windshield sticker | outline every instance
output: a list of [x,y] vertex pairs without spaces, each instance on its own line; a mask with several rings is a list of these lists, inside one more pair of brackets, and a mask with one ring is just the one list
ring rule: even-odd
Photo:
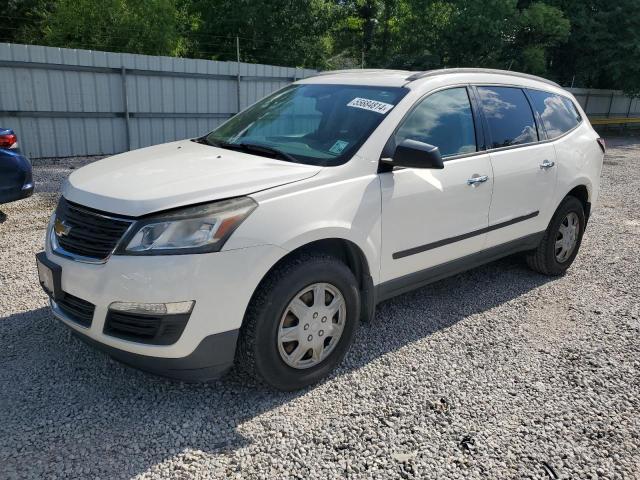
[[337,140],[334,144],[329,150],[331,153],[338,154],[342,153],[343,150],[348,146],[348,142],[340,140]]
[[381,114],[385,114],[392,109],[394,105],[374,100],[356,97],[347,104],[347,106],[371,111],[376,112]]

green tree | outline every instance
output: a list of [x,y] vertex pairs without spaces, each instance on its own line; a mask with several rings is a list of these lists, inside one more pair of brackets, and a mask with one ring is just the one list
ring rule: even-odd
[[401,0],[397,6],[396,16],[392,24],[391,32],[392,46],[386,49],[389,53],[383,52],[379,62],[381,66],[414,70],[437,68],[442,65],[444,52],[442,38],[450,26],[454,12],[454,8],[449,2],[424,0]]
[[443,63],[448,67],[504,67],[504,52],[513,42],[515,34],[515,19],[517,15],[517,0],[454,0],[448,3],[452,8],[451,19],[442,37]]
[[240,38],[242,61],[305,67],[325,67],[332,50],[332,40],[329,33],[336,9],[334,3],[326,0],[273,0],[269,2],[250,0],[192,0],[186,3],[190,15],[198,19],[196,28],[190,32],[190,54],[198,57],[225,60],[235,60],[236,56],[235,36]]
[[351,58],[354,65],[362,64],[366,67],[382,67],[412,69],[430,68],[440,65],[440,57],[434,52],[438,47],[438,41],[448,21],[452,9],[446,2],[426,0],[351,0],[340,2],[340,21],[334,30],[335,48],[343,57]]
[[41,36],[44,44],[74,48],[86,48],[122,52],[130,52],[154,55],[180,55],[186,51],[185,39],[182,32],[189,23],[186,14],[178,8],[175,0],[58,0],[52,8],[43,14]]
[[547,50],[566,40],[569,33],[569,23],[560,10],[541,2],[520,2],[513,0],[352,0],[341,2],[343,23],[336,33],[338,47],[350,52],[351,57],[357,59],[362,55],[366,66],[374,66],[413,69],[465,66],[480,66],[502,68],[511,68],[542,74],[547,74],[548,59]]
[[519,11],[516,18],[516,30],[513,45],[506,53],[509,60],[509,67],[519,70],[540,75],[547,75],[549,66],[548,51],[552,47],[565,44],[570,34],[570,22],[559,9],[541,2],[535,2]]
[[503,68],[524,71],[551,77],[565,84],[602,88],[619,88],[640,94],[640,0],[432,0],[5,0],[4,22],[0,22],[0,41],[43,44],[66,47],[227,60],[236,60],[236,36],[240,39],[241,60],[249,62],[323,68],[377,67],[415,69],[466,66]]
[[404,63],[412,67],[432,68],[437,67],[488,67],[514,69],[541,74],[547,74],[547,49],[565,41],[569,33],[569,23],[560,10],[541,2],[534,2],[527,5],[519,5],[517,0],[453,0],[447,1],[405,0],[398,16],[400,34],[398,40],[403,49],[403,56],[412,60]]
[[557,7],[564,11],[571,23],[571,34],[566,45],[554,50],[552,55],[554,71],[559,80],[566,84],[572,83],[576,86],[598,88],[619,88],[631,93],[640,94],[640,3],[636,0],[618,0],[614,2],[606,0],[552,0]]
[[28,42],[31,37],[31,32],[38,29],[42,13],[52,6],[53,2],[46,0],[5,0],[6,4],[0,7],[0,42],[8,42],[21,43]]

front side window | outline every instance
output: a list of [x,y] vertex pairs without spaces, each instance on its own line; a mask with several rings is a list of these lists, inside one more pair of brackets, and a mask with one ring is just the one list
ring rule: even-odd
[[328,166],[342,164],[351,157],[409,90],[397,87],[374,87],[353,85],[303,84],[288,87],[275,93],[235,116],[205,137],[204,142],[219,147],[241,150],[300,163]]
[[406,118],[396,133],[395,140],[396,145],[407,139],[414,140],[433,145],[438,147],[441,155],[445,157],[473,152],[477,151],[473,116],[467,90],[463,87],[444,90],[434,93],[425,98]]
[[557,138],[575,127],[580,122],[581,118],[575,107],[569,99],[556,94],[538,90],[528,90],[529,95],[532,100],[533,106],[539,115],[549,139]]
[[478,87],[477,90],[479,94],[483,113],[487,122],[491,139],[491,148],[497,148],[534,142],[538,141],[537,129],[529,103],[522,89],[511,87]]

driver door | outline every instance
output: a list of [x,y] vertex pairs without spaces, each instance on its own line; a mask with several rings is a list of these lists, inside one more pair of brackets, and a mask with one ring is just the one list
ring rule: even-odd
[[435,92],[422,99],[403,121],[393,140],[396,145],[406,138],[438,146],[444,161],[444,170],[396,167],[391,171],[379,174],[382,192],[382,238],[381,283],[387,282],[398,292],[403,281],[419,280],[420,274],[413,275],[482,250],[486,241],[486,230],[493,185],[491,161],[477,140],[473,108],[467,87],[456,87]]

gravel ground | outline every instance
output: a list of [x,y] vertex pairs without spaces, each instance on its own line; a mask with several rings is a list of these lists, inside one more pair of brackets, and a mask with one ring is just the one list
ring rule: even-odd
[[354,348],[338,372],[323,384],[294,394],[276,393],[247,384],[233,374],[213,384],[197,385],[170,382],[124,367],[82,344],[52,318],[37,283],[33,254],[40,250],[47,216],[54,206],[60,181],[83,160],[39,164],[35,169],[38,193],[30,199],[1,207],[7,218],[0,218],[0,464],[1,478],[338,478],[625,478],[640,479],[640,241],[640,141],[611,140],[604,168],[601,201],[590,222],[580,255],[565,278],[549,279],[528,270],[519,258],[508,258],[380,304],[375,323],[361,327]]

